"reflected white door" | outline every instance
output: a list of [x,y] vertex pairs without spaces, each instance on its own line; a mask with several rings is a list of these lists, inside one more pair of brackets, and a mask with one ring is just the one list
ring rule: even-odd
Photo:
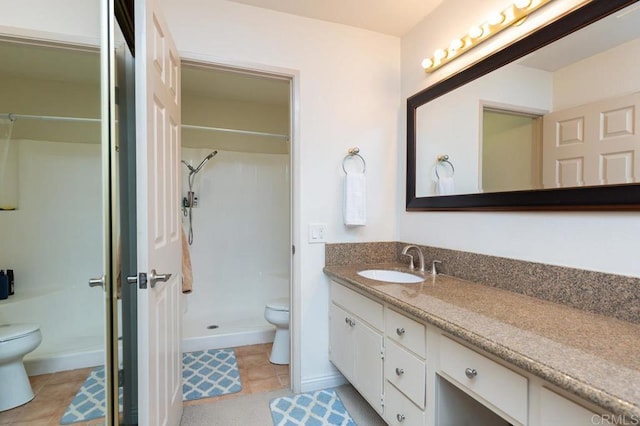
[[638,133],[640,100],[640,93],[592,103],[551,113],[544,116],[543,171],[544,188],[548,188],[636,183],[640,174],[640,137]]
[[[136,91],[137,196],[138,270],[147,273],[147,288],[138,280],[138,329],[139,425],[178,425],[182,413],[181,344],[181,233],[179,216],[180,112],[180,61],[176,48],[156,0],[135,1]],[[154,272],[158,275],[167,275],[162,279],[154,279]]]

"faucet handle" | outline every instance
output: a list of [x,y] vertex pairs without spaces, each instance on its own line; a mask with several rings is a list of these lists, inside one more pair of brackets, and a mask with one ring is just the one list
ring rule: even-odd
[[438,274],[436,265],[439,264],[443,263],[442,262],[438,260],[433,260],[432,263],[431,274],[435,276],[436,275]]
[[410,261],[409,262],[409,268],[411,269],[415,269],[414,262],[414,258],[413,256],[409,254],[403,253],[403,255],[409,257]]

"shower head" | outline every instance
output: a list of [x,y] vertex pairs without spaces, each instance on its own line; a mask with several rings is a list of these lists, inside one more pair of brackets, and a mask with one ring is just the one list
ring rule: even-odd
[[194,169],[190,167],[191,171],[191,173],[198,173],[204,165],[207,162],[216,155],[217,155],[218,151],[217,150],[212,152],[204,158],[200,164]]

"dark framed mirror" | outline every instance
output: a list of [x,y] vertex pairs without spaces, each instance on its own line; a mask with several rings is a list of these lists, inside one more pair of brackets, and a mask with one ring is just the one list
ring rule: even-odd
[[[615,71],[585,66],[590,63],[609,64],[607,55],[628,58],[639,57],[633,51],[640,43],[640,8],[633,4],[639,0],[591,1],[590,2],[467,68],[407,98],[407,150],[406,211],[456,210],[640,210],[640,148],[638,98],[640,91],[640,75],[637,68],[622,63],[621,70],[636,78],[625,78]],[[522,116],[540,140],[523,150],[532,153],[531,165],[510,165],[512,169],[525,170],[526,182],[516,187],[511,183],[522,179],[496,169],[496,165],[521,156],[498,142],[490,147],[487,131],[495,126],[490,121],[506,112],[509,117]],[[575,109],[600,101],[593,120],[603,126],[591,132],[600,139],[593,146],[604,146],[603,139],[619,145],[606,151],[584,154],[574,150],[587,145],[584,125],[589,119],[578,119],[582,112]],[[546,89],[536,88],[537,104],[520,96],[505,83],[513,72],[511,67],[517,67],[548,85]],[[582,89],[572,88],[574,93],[561,98],[557,91],[560,80],[579,81],[570,71],[578,61],[583,63],[583,75],[589,69],[596,80],[584,83]],[[459,123],[443,122],[442,117],[458,116],[467,100],[471,114]],[[519,73],[512,83],[516,88],[535,87]],[[478,91],[472,84],[481,85],[486,92],[461,102],[464,93]],[[633,96],[629,107],[611,104],[612,95],[625,101]],[[622,82],[628,86],[609,90],[603,79],[610,79],[612,85]],[[629,134],[631,148],[618,144]],[[548,100],[539,101],[539,93],[550,92]],[[612,18],[614,31],[602,26]],[[584,40],[586,48],[576,49],[577,40]],[[493,96],[495,91],[508,94],[512,98]],[[570,47],[570,53],[562,52],[558,46]],[[453,137],[452,141],[442,140],[444,133]],[[547,146],[558,148],[561,154],[553,153]],[[520,137],[511,136],[511,140],[520,141]],[[449,162],[440,162],[446,154]],[[503,128],[516,126],[504,123]],[[553,105],[563,105],[557,111]],[[547,134],[555,138],[550,143]]]

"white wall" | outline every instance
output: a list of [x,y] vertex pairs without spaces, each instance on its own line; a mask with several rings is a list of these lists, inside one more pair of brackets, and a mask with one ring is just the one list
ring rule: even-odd
[[[312,222],[326,223],[328,227],[328,240],[332,242],[393,240],[395,236],[395,212],[393,206],[395,195],[398,112],[399,108],[399,39],[367,31],[218,0],[164,0],[162,4],[168,22],[182,56],[206,58],[226,63],[285,69],[297,74],[296,88],[298,95],[295,114],[299,117],[293,144],[294,168],[294,201],[297,227],[293,232],[301,237],[296,243],[300,268],[296,272],[301,294],[301,304],[295,307],[301,312],[302,380],[306,383],[317,383],[335,372],[328,359],[328,281],[322,270],[324,263],[324,246],[307,244],[307,225]],[[351,146],[359,146],[367,164],[367,227],[348,229],[342,225],[342,160]]]
[[[190,249],[194,280],[193,292],[186,296],[187,310],[184,321],[191,334],[200,329],[202,333],[193,336],[205,335],[205,324],[219,324],[223,328],[230,323],[261,324],[268,325],[263,318],[264,308],[270,299],[289,296],[290,223],[289,188],[289,155],[219,151],[217,155],[204,166],[194,182],[194,191],[198,197],[198,206],[192,210],[194,240]],[[212,150],[182,148],[182,159],[195,166]],[[183,193],[187,193],[186,172],[183,176]],[[184,229],[188,233],[188,219],[183,218]]]
[[2,240],[0,247],[0,269],[15,269],[15,295],[0,303],[0,322],[27,322],[40,324],[43,337],[42,345],[29,357],[81,348],[85,344],[101,346],[103,341],[104,295],[102,290],[88,287],[88,278],[102,274],[102,242],[100,145],[20,140],[19,145],[19,210],[0,212],[0,233]]
[[[601,212],[521,212],[483,213],[461,212],[451,213],[405,212],[404,205],[405,163],[406,153],[405,144],[400,143],[398,153],[398,239],[447,248],[606,272],[636,276],[640,276],[640,263],[636,261],[640,240],[640,220],[637,213]],[[461,62],[452,62],[450,67],[444,67],[441,74],[426,77],[420,66],[421,60],[437,48],[448,45],[449,40],[462,34],[472,25],[498,8],[504,7],[503,2],[474,0],[448,0],[402,39],[402,93],[405,98],[435,82],[445,73],[453,72],[480,52],[472,52]],[[575,3],[569,0],[556,0],[543,10],[550,11],[566,8]],[[523,26],[531,25],[533,20],[527,20]],[[502,33],[508,38],[510,29]]]

